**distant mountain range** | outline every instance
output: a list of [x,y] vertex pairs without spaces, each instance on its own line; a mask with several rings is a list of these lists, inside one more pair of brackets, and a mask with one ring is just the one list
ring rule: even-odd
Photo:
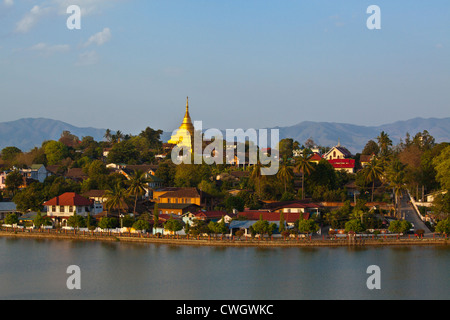
[[80,138],[87,136],[91,136],[97,141],[103,140],[106,129],[88,128],[80,128],[61,121],[43,118],[26,118],[13,121],[0,123],[0,150],[8,146],[14,146],[25,152],[30,150],[36,147],[40,147],[45,140],[57,140],[60,138],[63,131],[69,131]]
[[293,126],[285,127],[276,127],[280,132],[280,139],[287,138],[292,138],[296,141],[303,143],[311,137],[317,145],[333,147],[339,142],[354,154],[362,151],[364,147],[369,140],[377,141],[376,139],[383,130],[388,134],[394,145],[399,143],[401,139],[405,139],[407,132],[413,137],[417,133],[426,130],[434,137],[437,143],[444,142],[450,142],[450,117],[441,119],[435,118],[416,118],[404,121],[398,121],[393,123],[376,126],[362,126],[349,124],[322,122],[315,122],[305,121]]
[[[305,121],[293,126],[268,128],[280,130],[280,139],[291,138],[303,144],[307,139],[312,138],[317,145],[328,146],[334,146],[339,142],[353,153],[361,152],[368,140],[375,140],[381,131],[385,131],[390,137],[394,144],[405,138],[407,131],[412,136],[419,132],[426,130],[434,137],[437,143],[444,142],[450,142],[450,117],[441,119],[433,118],[426,119],[418,118],[377,126],[363,126],[348,124],[325,122],[315,122]],[[0,123],[0,150],[8,146],[15,146],[24,151],[28,151],[37,146],[41,146],[42,142],[48,140],[58,140],[63,131],[69,131],[80,138],[91,135],[97,142],[103,140],[106,129],[90,128],[80,128],[61,121],[43,118],[27,118],[14,121]],[[162,138],[166,142],[170,137],[171,132],[164,132]]]

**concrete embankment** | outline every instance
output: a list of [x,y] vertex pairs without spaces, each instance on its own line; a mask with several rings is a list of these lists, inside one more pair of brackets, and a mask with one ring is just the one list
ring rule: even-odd
[[370,239],[360,239],[356,238],[352,239],[295,239],[285,240],[281,239],[273,240],[268,239],[262,240],[254,240],[249,239],[243,240],[216,239],[212,238],[192,239],[169,237],[158,238],[156,237],[143,237],[123,235],[68,234],[52,234],[32,232],[33,233],[23,232],[0,231],[0,237],[21,238],[40,239],[59,240],[82,241],[97,241],[151,244],[186,245],[197,246],[217,246],[250,247],[327,247],[350,246],[391,246],[422,245],[436,245],[445,246],[449,243],[448,239],[439,237],[433,238],[425,238],[421,239],[413,238],[385,239],[386,238]]

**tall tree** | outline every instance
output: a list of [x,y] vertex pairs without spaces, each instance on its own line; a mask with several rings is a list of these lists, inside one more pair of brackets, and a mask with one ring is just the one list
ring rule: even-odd
[[296,159],[296,163],[295,165],[298,171],[302,173],[302,199],[305,199],[305,193],[304,186],[305,174],[308,175],[314,170],[314,167],[309,160],[310,160],[312,155],[308,154],[304,149],[300,156],[299,155]]
[[256,164],[254,165],[252,170],[251,172],[250,179],[254,181],[257,185],[257,191],[259,196],[261,197],[262,192],[261,185],[262,180],[266,179],[264,175],[262,175],[261,170],[263,167],[262,163],[258,160]]
[[450,145],[441,151],[441,152],[438,156],[434,158],[432,163],[433,163],[436,173],[436,180],[440,183],[441,187],[442,188],[448,190],[450,193]]
[[18,155],[22,153],[22,152],[19,148],[12,146],[10,147],[5,147],[5,148],[1,150],[1,154],[2,160],[7,161],[11,161],[15,159]]
[[285,231],[286,228],[285,223],[284,213],[282,211],[280,214],[279,229],[279,231],[280,233],[284,231]]
[[406,187],[405,184],[405,166],[399,160],[395,158],[391,162],[387,170],[387,178],[389,185],[393,190],[395,201],[395,211],[398,216],[399,214],[398,207],[400,198],[402,194]]
[[66,130],[64,131],[63,131],[59,140],[58,141],[69,147],[71,147],[73,148],[79,145],[80,143],[80,142],[79,138],[75,135],[71,134],[71,132]]
[[383,131],[382,131],[378,137],[377,136],[378,145],[380,149],[380,152],[381,156],[386,156],[389,154],[390,148],[392,145],[392,141],[389,137],[388,134]]
[[142,170],[136,170],[136,172],[135,170],[128,181],[127,181],[129,186],[127,190],[130,196],[134,196],[134,208],[133,212],[135,216],[136,214],[136,209],[138,197],[141,196],[145,195],[147,191],[149,188],[149,183],[150,181]]
[[287,158],[284,158],[282,162],[278,172],[277,174],[277,178],[281,180],[284,184],[285,190],[285,194],[287,191],[287,184],[293,179],[294,175],[292,167],[289,164],[287,160]]
[[140,133],[140,136],[146,139],[147,139],[148,142],[150,146],[150,148],[156,149],[160,149],[162,146],[161,136],[164,132],[161,130],[155,130],[149,127],[148,126],[145,130]]
[[293,154],[293,139],[289,138],[285,138],[287,139],[283,139],[278,143],[278,147],[280,158],[292,158]]
[[45,155],[46,155],[47,163],[49,165],[56,165],[58,164],[69,155],[68,149],[67,146],[62,143],[62,142],[51,140],[52,141],[47,141],[43,143],[43,147]]
[[112,133],[110,129],[106,129],[104,136],[104,138],[105,138],[107,142],[111,142],[112,140]]
[[365,177],[366,182],[372,182],[372,187],[371,200],[373,203],[374,191],[375,181],[379,180],[381,177],[383,173],[383,167],[379,161],[375,159],[373,159],[373,160],[369,162],[367,166],[363,169]]
[[371,140],[369,140],[366,144],[361,154],[364,155],[370,155],[374,154],[376,155],[379,153],[380,149],[378,145],[375,141]]
[[19,189],[19,187],[23,185],[24,181],[24,179],[21,173],[17,170],[10,172],[6,177],[5,182],[6,190],[12,193],[13,197]]
[[424,132],[420,132],[415,135],[413,139],[413,143],[417,145],[422,149],[420,150],[428,150],[434,147],[435,145],[435,138],[429,134],[430,133],[426,130],[422,131]]
[[112,210],[117,208],[119,216],[125,207],[126,203],[128,199],[128,194],[125,188],[123,188],[121,184],[117,183],[112,190],[107,190],[105,194],[105,198],[107,198],[107,200],[105,204],[108,211],[112,211]]
[[121,132],[123,131],[117,130],[115,134],[113,136],[113,140],[116,142],[120,143],[123,138],[124,138],[124,134]]

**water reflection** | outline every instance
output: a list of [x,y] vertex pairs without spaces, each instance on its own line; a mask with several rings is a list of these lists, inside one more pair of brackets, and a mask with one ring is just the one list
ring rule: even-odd
[[[290,300],[309,299],[448,299],[450,249],[440,247],[307,247],[301,248],[197,247],[156,244],[138,244],[115,242],[58,241],[5,238],[0,240],[0,299],[187,299],[223,299],[227,300],[254,299]],[[73,264],[80,266],[82,273],[82,291],[69,291],[66,287],[67,267]],[[377,265],[381,268],[382,290],[368,290],[366,286],[367,275],[366,270],[369,265]]]

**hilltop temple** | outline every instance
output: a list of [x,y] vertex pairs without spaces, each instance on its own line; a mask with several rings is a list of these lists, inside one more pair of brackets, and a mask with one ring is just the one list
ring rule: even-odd
[[195,130],[189,113],[189,99],[187,96],[186,105],[186,111],[181,125],[171,137],[171,139],[167,142],[170,144],[177,145],[182,148],[184,147],[188,148],[192,152],[193,149],[194,135]]

